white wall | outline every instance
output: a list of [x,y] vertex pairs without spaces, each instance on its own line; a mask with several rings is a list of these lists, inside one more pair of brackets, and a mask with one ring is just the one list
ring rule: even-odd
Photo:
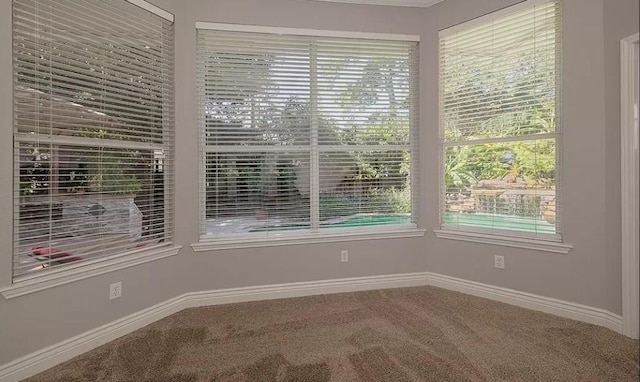
[[[438,226],[437,94],[437,34],[438,30],[517,2],[513,0],[448,0],[427,9],[338,4],[300,0],[155,0],[152,2],[176,14],[176,242],[184,246],[179,255],[9,300],[0,299],[0,364],[186,292],[220,288],[409,272],[430,271],[570,301],[620,313],[619,245],[615,241],[615,221],[620,215],[608,170],[619,172],[619,161],[615,162],[615,123],[608,110],[616,107],[604,98],[616,92],[614,74],[609,58],[605,59],[617,35],[627,28],[638,30],[636,19],[623,18],[624,28],[605,34],[606,28],[620,14],[637,12],[637,0],[565,0],[564,107],[564,229],[566,241],[576,246],[568,255],[562,255],[436,239],[432,232]],[[195,105],[195,21],[203,21],[372,32],[419,34],[421,38],[420,100],[421,146],[421,226],[430,230],[425,237],[382,241],[337,243],[193,253],[188,245],[198,239],[198,169]],[[0,230],[0,286],[10,285],[12,200],[11,89],[11,56],[10,1],[2,1],[0,7],[0,71],[0,225],[7,228]],[[123,298],[112,301],[107,298],[108,283],[123,280]],[[493,254],[506,255],[506,270],[493,269]],[[339,249],[350,250],[350,263],[339,263]],[[616,1],[615,12],[603,11],[603,1],[605,8]]]

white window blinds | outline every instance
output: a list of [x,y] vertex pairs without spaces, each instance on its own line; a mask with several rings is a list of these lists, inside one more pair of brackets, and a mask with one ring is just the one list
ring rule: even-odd
[[548,1],[528,1],[442,32],[440,36],[440,94],[442,163],[441,225],[446,228],[550,239],[559,239],[558,159],[557,140],[559,131],[561,2]]
[[329,37],[208,29],[200,28],[197,34],[197,76],[202,157],[201,213],[203,238],[239,235],[269,236],[297,232],[327,232],[331,229],[358,230],[374,226],[415,226],[416,218],[411,174],[415,172],[418,85],[417,76],[418,43],[393,40]]
[[41,274],[56,268],[150,248],[171,238],[173,174],[173,22],[123,0],[56,1],[52,0],[13,0],[14,126],[15,187],[13,279]]

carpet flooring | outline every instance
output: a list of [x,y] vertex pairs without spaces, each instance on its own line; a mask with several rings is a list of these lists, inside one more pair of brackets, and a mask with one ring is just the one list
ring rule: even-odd
[[186,309],[30,378],[28,382],[45,381],[227,382],[424,381],[453,382],[476,381],[639,381],[639,343],[604,328],[433,287],[417,287],[297,298]]

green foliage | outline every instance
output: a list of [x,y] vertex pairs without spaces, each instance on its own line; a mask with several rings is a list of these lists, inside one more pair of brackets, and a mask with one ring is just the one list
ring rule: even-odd
[[[510,55],[509,63],[501,66],[493,57],[455,52],[444,57],[443,64],[448,75],[443,84],[444,98],[446,105],[444,119],[445,140],[452,142],[462,142],[486,139],[520,137],[553,133],[556,129],[556,69],[547,55],[515,46],[512,51],[505,53]],[[466,189],[483,180],[504,179],[504,178],[526,180],[530,186],[543,184],[548,185],[553,183],[555,176],[555,139],[541,139],[506,143],[489,143],[473,145],[464,144],[448,148],[445,154],[445,184],[448,189]]]
[[384,190],[374,190],[365,194],[351,195],[347,195],[335,193],[324,193],[320,194],[320,220],[324,221],[336,218],[350,216],[356,214],[404,214],[411,213],[412,209],[411,190],[409,186],[401,188],[391,188]]
[[468,146],[458,146],[456,147],[452,147],[447,150],[447,159],[445,162],[445,183],[447,189],[456,188],[460,189],[468,187],[477,182],[473,172],[468,167],[468,162],[470,151]]
[[97,192],[113,194],[136,194],[142,190],[141,181],[137,178],[135,174],[127,172],[123,160],[115,158],[109,158],[104,160],[100,165],[93,165],[88,167],[88,180],[89,190],[93,192]]
[[406,186],[400,189],[396,188],[392,188],[384,192],[390,206],[391,212],[396,213],[411,213],[412,209],[412,205],[411,190],[409,186]]
[[[553,139],[519,141],[508,143],[489,143],[477,145],[464,145],[449,147],[446,152],[445,175],[445,184],[447,188],[466,188],[482,180],[501,179],[508,175],[527,180],[535,184],[541,182],[547,184],[553,181],[555,177],[555,143]],[[529,113],[504,113],[483,122],[472,136],[467,131],[465,135],[455,129],[449,129],[446,139],[468,141],[479,139],[528,135],[532,134],[551,133],[555,130],[555,115],[550,111],[551,107],[546,103],[539,109],[533,110]],[[516,155],[513,163],[504,163],[503,156],[508,153]]]
[[[551,183],[555,177],[555,167],[556,159],[554,139],[545,139],[541,140],[523,141],[509,143],[494,143],[478,145],[466,145],[447,148],[445,166],[445,184],[448,189],[456,188],[460,189],[467,188],[482,180],[502,179],[509,175],[513,177],[528,181],[531,185]],[[511,163],[505,163],[503,158],[507,154],[515,155],[515,160]]]
[[[250,80],[237,82],[233,94],[226,93],[208,95],[204,106],[205,112],[206,139],[212,144],[233,145],[278,145],[285,151],[288,145],[310,146],[312,122],[317,127],[320,144],[342,146],[345,150],[320,152],[320,169],[328,176],[341,175],[330,188],[320,195],[320,216],[322,220],[363,212],[408,212],[412,209],[409,184],[410,158],[408,150],[372,151],[353,150],[354,146],[404,145],[409,141],[408,92],[396,90],[408,88],[408,60],[384,57],[363,58],[354,60],[347,58],[320,62],[323,81],[342,80],[347,76],[353,78],[346,87],[338,84],[333,93],[323,96],[335,98],[336,105],[324,109],[320,106],[312,121],[310,100],[302,94],[285,100],[273,96],[281,85],[269,80],[272,68],[280,64],[283,58],[257,53],[246,53],[246,66],[238,76]],[[303,171],[309,160],[309,153],[293,153],[293,161],[279,165],[267,175],[248,168],[240,171],[237,181],[260,193],[267,194],[265,190],[277,184],[277,188],[287,189],[289,195],[296,195],[296,170],[294,162],[302,163]],[[220,178],[217,182],[223,183],[230,176],[225,169],[239,165],[227,163],[233,160],[232,156],[210,157],[207,161],[209,174]],[[226,54],[218,53],[209,57],[207,76],[229,77],[228,69],[224,68]],[[209,186],[208,193],[220,198],[228,197],[226,189]],[[270,155],[256,151],[254,160],[259,163]],[[337,106],[342,110],[339,114],[335,112]]]
[[[125,158],[107,155],[103,155],[98,151],[87,151],[84,157],[80,157],[76,160],[67,162],[65,167],[58,170],[58,191],[62,193],[74,193],[87,191],[95,193],[126,194],[136,194],[142,190],[142,181],[137,177],[134,163],[139,160],[141,165],[145,165],[148,161],[144,161],[133,152]],[[30,148],[24,149],[27,157],[31,157],[31,164],[21,167],[20,189],[21,195],[45,195],[50,192],[51,174],[51,154],[47,151]]]
[[321,193],[319,197],[319,210],[320,220],[323,221],[339,217],[356,214],[357,210],[353,204],[349,202],[346,196],[337,194]]
[[25,151],[24,157],[28,159],[30,163],[27,165],[22,165],[20,169],[20,193],[22,196],[41,195],[46,195],[48,192],[50,184],[49,167],[50,159],[48,153],[41,153],[36,149],[31,147],[24,149],[21,149]]
[[514,165],[513,172],[528,179],[535,181],[549,180],[555,178],[555,165],[556,161],[555,142],[551,139],[546,140],[518,142],[514,144],[514,150],[520,154]]

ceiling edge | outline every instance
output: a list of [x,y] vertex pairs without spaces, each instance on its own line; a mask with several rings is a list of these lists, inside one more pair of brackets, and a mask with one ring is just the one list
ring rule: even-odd
[[379,5],[392,6],[417,7],[429,7],[444,0],[316,0],[314,1],[336,2],[354,4]]

